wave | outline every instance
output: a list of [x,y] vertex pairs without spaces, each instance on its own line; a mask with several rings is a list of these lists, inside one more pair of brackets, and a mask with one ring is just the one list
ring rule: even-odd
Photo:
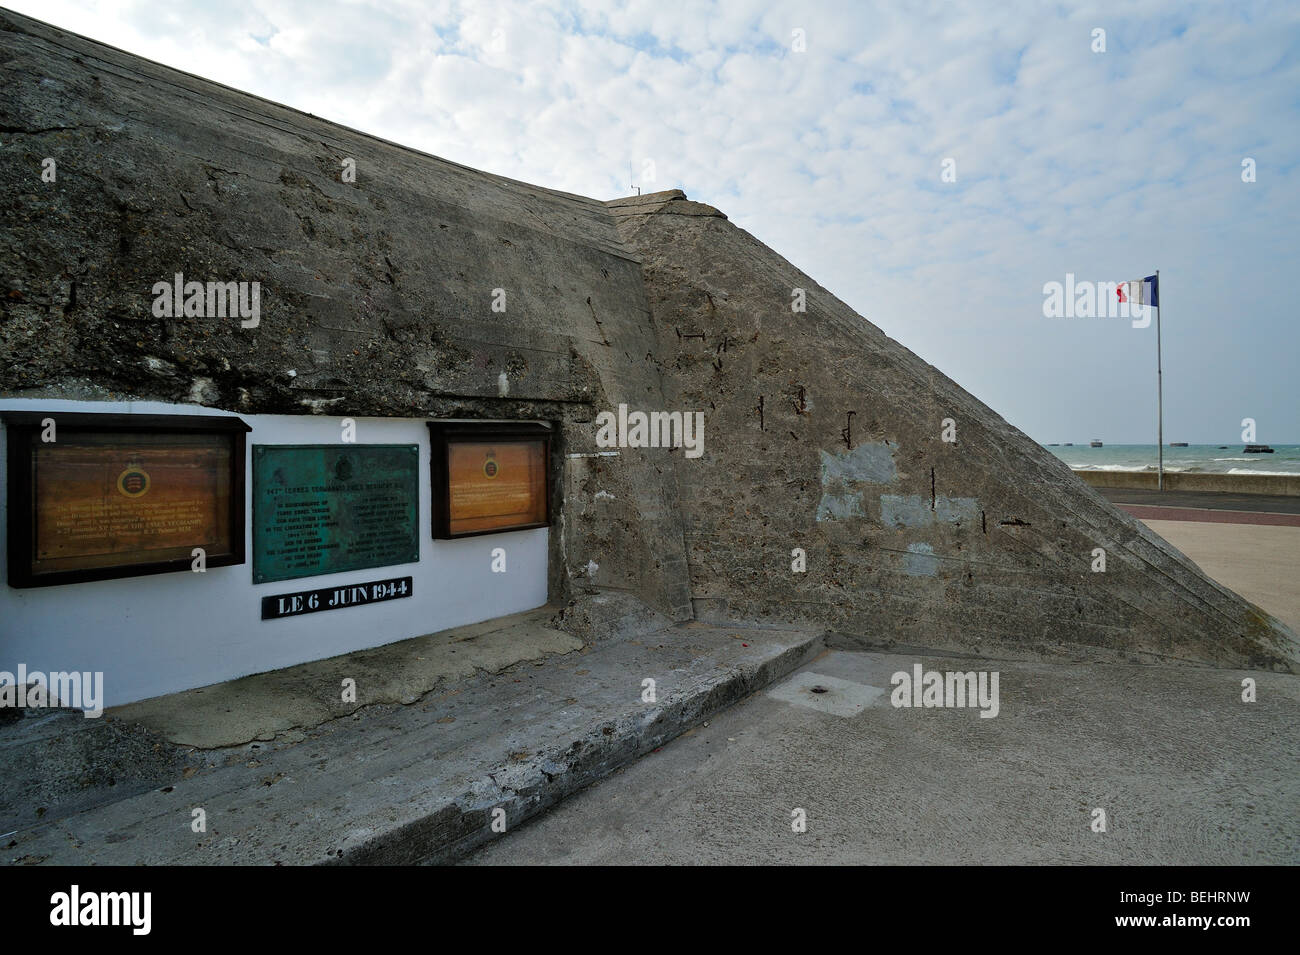
[[[1213,470],[1207,471],[1203,468],[1195,465],[1185,466],[1171,466],[1167,464],[1164,469],[1165,473],[1214,474],[1232,474],[1300,477],[1300,471],[1281,471],[1234,467],[1225,471]],[[1104,465],[1066,462],[1068,466],[1075,471],[1115,472],[1120,473],[1155,473],[1159,468],[1155,465],[1140,466],[1117,464],[1108,464]]]
[[1087,471],[1137,472],[1152,471],[1156,470],[1155,465],[1141,466],[1135,466],[1112,464],[1103,465],[1082,463],[1066,462],[1072,470]]
[[[1154,472],[1158,471],[1157,465],[1150,465],[1138,466],[1118,464],[1107,464],[1103,465],[1066,462],[1072,470],[1081,471],[1095,471],[1137,473]],[[1200,472],[1200,468],[1196,466],[1179,467],[1166,464],[1164,468],[1165,473],[1182,472]]]

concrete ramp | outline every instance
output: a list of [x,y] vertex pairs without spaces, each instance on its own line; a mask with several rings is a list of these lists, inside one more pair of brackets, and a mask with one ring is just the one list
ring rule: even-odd
[[[1180,552],[1085,485],[1063,463],[937,370],[900,345],[719,211],[673,191],[609,202],[623,239],[639,255],[660,343],[658,357],[669,407],[706,411],[705,454],[677,465],[693,598],[738,619],[815,622],[883,646],[910,644],[995,655],[1064,654],[1074,658],[1190,663],[1295,670],[1300,653],[1294,632],[1204,574]],[[798,549],[806,555],[804,572],[794,570]]]
[[[438,685],[409,703],[378,702],[312,726],[314,701],[337,688],[326,669],[315,663],[265,675],[265,686],[279,685],[285,711],[308,716],[299,732],[277,734],[274,740],[201,751],[171,746],[131,719],[146,714],[137,706],[101,722],[62,712],[0,726],[0,769],[8,779],[23,773],[36,749],[55,753],[66,779],[83,759],[84,782],[35,799],[0,800],[0,820],[10,863],[59,865],[344,864],[447,863],[528,820],[580,789],[664,744],[818,656],[824,650],[821,632],[711,627],[691,623],[633,637],[608,637],[578,652],[556,653]],[[410,662],[413,647],[398,644],[370,652],[371,662],[391,672]],[[148,707],[156,727],[175,726],[187,694]],[[254,698],[247,686],[211,688],[231,700]],[[538,620],[524,620],[511,629],[534,631],[534,641],[549,642]],[[196,806],[205,810],[206,830],[194,832],[190,819]]]

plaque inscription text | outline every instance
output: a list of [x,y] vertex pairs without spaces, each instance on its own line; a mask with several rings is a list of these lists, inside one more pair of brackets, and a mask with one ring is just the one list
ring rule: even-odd
[[254,529],[253,582],[260,583],[418,561],[418,446],[412,445],[254,445],[253,461]]
[[450,533],[454,535],[541,525],[547,522],[547,491],[545,443],[541,440],[503,440],[482,442],[454,441],[448,443]]

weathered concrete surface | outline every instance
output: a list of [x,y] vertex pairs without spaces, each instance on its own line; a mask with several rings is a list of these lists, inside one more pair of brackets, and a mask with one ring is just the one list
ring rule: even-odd
[[[539,609],[360,651],[112,708],[105,713],[112,720],[142,726],[174,744],[209,750],[274,738],[278,733],[309,729],[327,721],[344,717],[365,706],[380,703],[411,703],[438,686],[464,680],[477,672],[496,673],[514,664],[581,650],[584,644],[577,636],[546,627],[556,608]],[[355,701],[343,701],[344,680],[353,680]]]
[[[549,420],[558,424],[556,506],[564,508],[552,539],[552,596],[557,602],[604,587],[634,591],[673,620],[691,618],[672,459],[661,453],[627,448],[611,459],[571,457],[594,449],[593,415],[620,402],[664,404],[640,270],[601,203],[469,169],[135,57],[8,11],[0,13],[0,218],[0,396],[120,400],[134,398],[187,402],[238,412]],[[152,286],[178,273],[198,281],[260,281],[260,325],[246,330],[238,319],[154,318]],[[56,159],[57,182],[41,182],[42,159]],[[344,158],[356,161],[356,182],[340,181]],[[505,313],[491,310],[497,288],[505,291]],[[498,376],[505,372],[510,394],[499,398]]]
[[[1300,863],[1300,748],[1294,728],[1300,681],[1293,675],[1198,668],[990,661],[832,651],[768,692],[755,695],[465,860],[474,864],[974,864],[1227,865]],[[971,709],[894,709],[886,692],[855,716],[836,716],[817,708],[822,697],[803,692],[805,706],[778,699],[806,673],[889,691],[891,674],[919,663],[938,670],[999,669],[1001,712],[987,720]],[[1258,703],[1241,703],[1241,679],[1258,680]],[[792,832],[794,808],[806,810],[807,832]],[[1106,810],[1106,833],[1090,829],[1096,807]]]
[[[1203,574],[1188,559],[1076,480],[1064,464],[711,207],[675,191],[600,203],[464,168],[142,60],[12,13],[0,13],[0,216],[0,396],[174,399],[233,411],[552,420],[558,427],[550,597],[558,604],[623,591],[676,623],[692,618],[842,629],[883,645],[893,641],[986,653],[1092,654],[1095,658],[1288,668],[1300,665],[1296,635]],[[634,409],[705,412],[704,456],[687,460],[680,450],[627,448],[596,457],[594,415],[626,403]],[[155,319],[150,289],[179,271],[190,278],[262,282],[261,326],[244,330],[236,319]],[[58,160],[58,182],[40,182],[41,158]],[[1096,547],[1109,554],[1106,574],[1089,571]],[[340,181],[343,159],[356,160],[356,183]],[[806,550],[807,571],[792,572],[792,549]],[[791,313],[794,290],[806,291],[807,312]],[[505,289],[507,312],[493,312],[494,289]],[[500,372],[510,381],[509,396],[497,397]],[[957,442],[941,440],[948,419]]]
[[[515,664],[582,650],[583,640],[549,626],[552,617],[574,610],[552,606],[390,644],[113,708],[96,720],[75,712],[25,708],[21,722],[0,735],[0,761],[7,771],[0,773],[0,833],[31,824],[34,814],[56,818],[160,787],[211,759],[221,761],[252,741],[286,744],[303,741],[308,730],[375,704],[409,704],[478,673],[493,674]],[[355,702],[343,701],[343,679],[355,680]],[[608,632],[630,637],[646,633],[646,627],[612,630]],[[196,750],[224,750],[211,758]],[[12,718],[13,710],[0,710],[0,717]]]
[[[92,807],[154,789],[182,776],[191,764],[191,754],[141,727],[134,727],[105,718],[87,719],[77,710],[26,709],[22,719],[0,721],[0,847],[10,846],[15,831],[41,824],[41,820],[75,814]],[[15,857],[5,853],[5,861]]]
[[[693,623],[629,638],[607,638],[577,653],[562,654],[441,686],[409,705],[377,704],[266,743],[208,751],[179,750],[118,722],[86,727],[96,721],[60,714],[56,731],[42,722],[39,731],[94,737],[117,748],[125,736],[135,748],[163,754],[111,796],[101,785],[97,801],[52,806],[9,801],[0,824],[7,863],[136,864],[402,863],[449,860],[492,838],[492,809],[502,809],[511,828],[801,665],[823,647],[820,633],[709,627]],[[0,727],[0,778],[12,780],[31,760],[18,760],[25,721]],[[205,809],[207,831],[190,830],[194,808]],[[101,765],[105,756],[88,743],[89,765]],[[644,699],[647,678],[655,680],[655,702]]]
[[[650,306],[658,329],[664,387],[670,408],[705,409],[710,436],[705,456],[680,462],[677,469],[694,601],[713,600],[735,619],[801,621],[861,635],[865,645],[900,643],[990,654],[1064,653],[1077,657],[1289,669],[1300,663],[1300,643],[1286,627],[1203,574],[1186,557],[1079,481],[1064,463],[846,306],[808,276],[715,210],[671,192],[609,202],[622,236],[643,262]],[[807,572],[792,572],[792,549],[806,551]],[[1092,573],[1095,547],[1107,551],[1106,572]],[[803,295],[807,311],[791,311]]]

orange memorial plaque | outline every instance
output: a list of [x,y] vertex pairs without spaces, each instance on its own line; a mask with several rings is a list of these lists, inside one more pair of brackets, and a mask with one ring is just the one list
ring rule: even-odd
[[432,451],[433,537],[442,539],[547,526],[550,520],[549,503],[550,429],[527,423],[508,425],[431,422]]
[[[228,429],[202,433],[173,433],[139,430],[135,427],[75,429],[66,415],[51,415],[57,428],[54,441],[44,441],[35,433],[11,435],[11,453],[16,443],[22,462],[11,460],[10,491],[22,495],[11,503],[11,559],[11,583],[16,570],[20,586],[68,582],[190,568],[197,547],[207,567],[243,561],[242,434]],[[15,482],[13,468],[22,471]]]
[[546,465],[543,441],[477,443],[451,442],[448,448],[450,507],[450,533],[454,535],[546,524]]

